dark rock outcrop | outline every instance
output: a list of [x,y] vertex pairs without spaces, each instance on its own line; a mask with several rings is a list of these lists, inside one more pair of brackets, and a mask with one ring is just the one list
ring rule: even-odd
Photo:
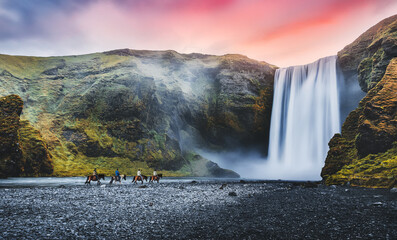
[[28,121],[19,119],[22,112],[23,106],[23,100],[17,95],[11,95],[9,96],[0,98],[0,177],[17,176],[34,176],[51,174],[53,171],[52,161],[45,142],[38,131],[32,127]]
[[382,78],[391,59],[397,56],[397,15],[385,19],[369,29],[352,43],[348,45],[338,53],[338,59],[344,73],[345,77],[349,81],[354,81],[358,78],[361,89],[366,92],[373,88]]
[[195,152],[190,152],[186,154],[185,155],[186,159],[190,162],[190,172],[191,172],[193,176],[217,177],[226,178],[238,178],[241,176],[233,171],[219,167],[219,165],[204,158],[200,155],[193,153]]
[[19,144],[20,141],[18,132],[19,128],[19,122],[20,120],[19,115],[21,114],[23,106],[23,101],[19,96],[15,95],[11,95],[7,97],[0,98],[0,177],[14,176],[18,176],[22,171],[22,152],[21,147]]

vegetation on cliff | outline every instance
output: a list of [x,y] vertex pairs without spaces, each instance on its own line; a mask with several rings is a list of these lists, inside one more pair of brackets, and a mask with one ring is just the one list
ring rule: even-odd
[[[222,150],[246,144],[256,143],[267,146],[271,110],[273,79],[275,67],[263,62],[259,62],[240,55],[215,56],[198,54],[180,54],[174,51],[143,51],[123,49],[108,52],[77,56],[40,58],[0,55],[0,95],[17,94],[26,102],[22,117],[27,120],[39,131],[49,150],[56,176],[87,175],[95,167],[105,174],[112,174],[116,168],[129,175],[135,174],[138,168],[143,169],[143,174],[150,174],[153,169],[157,169],[169,176],[201,175],[226,176],[228,172],[200,157],[190,157],[196,148],[209,148]],[[204,170],[198,172],[196,166],[205,166]],[[231,171],[229,176],[237,176]]]
[[350,113],[343,125],[342,130],[342,134],[336,134],[329,143],[330,149],[321,175],[327,184],[344,184],[348,182],[353,185],[357,186],[374,187],[393,187],[397,186],[397,85],[397,58],[393,58],[390,62],[383,77],[367,94],[360,103],[357,109]]
[[0,177],[17,176],[29,176],[48,175],[53,172],[52,160],[46,145],[39,132],[30,125],[28,121],[20,120],[20,115],[23,108],[23,100],[17,95],[11,95],[9,96],[0,98]]

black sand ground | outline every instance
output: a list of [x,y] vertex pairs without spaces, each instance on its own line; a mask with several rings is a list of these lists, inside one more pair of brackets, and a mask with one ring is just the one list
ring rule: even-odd
[[[253,182],[243,183],[229,182],[223,189],[219,189],[223,182],[201,182],[196,183],[173,183],[145,184],[147,188],[125,182],[121,185],[48,187],[16,188],[0,188],[0,239],[7,239],[163,239],[397,239],[397,194],[388,190],[345,187],[328,187],[320,185],[314,188],[307,188],[289,183],[273,183]],[[229,192],[235,192],[237,196],[230,196]]]

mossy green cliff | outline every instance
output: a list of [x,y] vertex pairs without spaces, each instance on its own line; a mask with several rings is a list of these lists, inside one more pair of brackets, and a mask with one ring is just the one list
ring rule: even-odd
[[38,131],[32,127],[28,121],[19,119],[23,108],[23,101],[18,95],[11,95],[9,96],[0,98],[0,177],[15,176],[27,176],[50,175],[53,171],[51,155],[50,155],[46,144]]
[[[25,104],[21,118],[27,120],[39,131],[48,148],[54,170],[53,174],[57,176],[86,175],[95,167],[105,174],[112,174],[117,167],[124,173],[130,175],[135,174],[138,168],[142,168],[144,174],[149,174],[154,168],[170,176],[202,175],[211,176],[238,176],[234,173],[224,170],[195,154],[195,149],[213,149],[223,150],[245,145],[259,144],[263,146],[267,146],[272,101],[272,92],[275,67],[263,62],[256,61],[240,55],[215,56],[198,54],[180,54],[174,51],[143,51],[124,49],[107,52],[78,56],[56,57],[31,57],[0,55],[0,96],[18,94],[23,100]],[[199,171],[198,166],[206,167]]]
[[383,77],[367,94],[361,101],[357,109],[350,113],[343,125],[342,130],[342,134],[336,134],[329,143],[330,148],[321,175],[327,184],[345,184],[349,182],[351,185],[369,187],[397,187],[397,80],[397,58],[393,58],[390,62]]

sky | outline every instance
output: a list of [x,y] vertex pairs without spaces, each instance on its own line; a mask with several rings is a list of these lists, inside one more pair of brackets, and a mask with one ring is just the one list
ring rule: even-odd
[[124,48],[154,50],[173,50],[183,53],[200,53],[220,55],[231,53],[242,54],[254,59],[267,62],[282,67],[305,64],[326,56],[334,55],[345,46],[353,41],[361,34],[381,20],[397,13],[397,0],[391,0],[182,0],[0,0],[0,54],[39,56],[53,56],[76,55]]

